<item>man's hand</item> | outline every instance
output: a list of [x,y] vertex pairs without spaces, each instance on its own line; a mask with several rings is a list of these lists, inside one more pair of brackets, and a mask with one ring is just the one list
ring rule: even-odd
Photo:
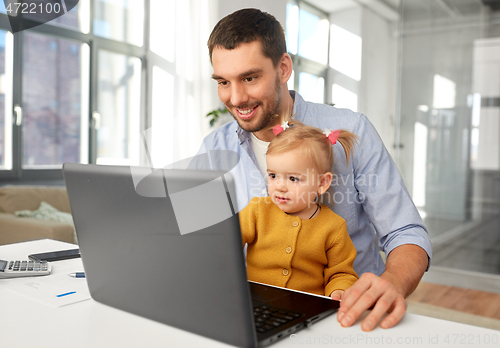
[[414,291],[427,267],[428,261],[427,253],[417,245],[402,245],[392,250],[387,259],[386,270],[380,277],[370,273],[364,273],[355,284],[344,292],[337,317],[342,326],[347,327],[352,325],[366,310],[373,308],[370,314],[362,321],[361,328],[365,331],[371,331],[386,313],[391,313],[379,324],[383,328],[390,328],[399,323],[406,311],[407,307],[405,297],[410,295]]
[[352,325],[360,315],[373,306],[373,310],[362,322],[361,327],[363,331],[371,331],[380,320],[385,313],[391,312],[380,324],[382,328],[389,328],[397,324],[405,314],[407,305],[403,295],[398,291],[394,285],[387,280],[370,273],[364,273],[356,283],[344,292],[337,317],[342,326],[347,327]]

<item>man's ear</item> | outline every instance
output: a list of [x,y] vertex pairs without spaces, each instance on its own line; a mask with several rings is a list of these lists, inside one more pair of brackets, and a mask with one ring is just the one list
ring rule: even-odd
[[333,176],[332,173],[328,172],[327,173],[320,175],[319,193],[322,194],[326,192],[330,186],[332,181]]
[[287,83],[292,73],[293,69],[293,65],[292,60],[289,54],[284,52],[278,64],[278,66],[280,77],[280,81],[281,85],[283,85]]

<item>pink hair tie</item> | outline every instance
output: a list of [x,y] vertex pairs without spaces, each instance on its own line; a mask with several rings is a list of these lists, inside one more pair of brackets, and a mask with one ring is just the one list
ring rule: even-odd
[[341,134],[341,130],[338,130],[332,131],[329,129],[325,129],[325,130],[323,133],[329,140],[330,141],[332,145],[336,143],[339,138],[340,134]]
[[282,125],[277,125],[273,127],[273,133],[276,135],[280,134],[280,133],[288,128],[289,128],[288,121],[286,121],[281,124]]

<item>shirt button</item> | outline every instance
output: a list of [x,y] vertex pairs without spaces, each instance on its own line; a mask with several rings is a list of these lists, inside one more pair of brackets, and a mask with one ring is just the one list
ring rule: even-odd
[[296,221],[293,221],[292,224],[293,227],[296,227],[300,224]]
[[285,276],[289,275],[289,270],[287,269],[283,269],[282,274]]
[[290,254],[292,252],[292,248],[291,247],[287,247],[286,249],[286,253]]
[[267,194],[267,190],[265,189],[263,189],[262,192],[262,194]]

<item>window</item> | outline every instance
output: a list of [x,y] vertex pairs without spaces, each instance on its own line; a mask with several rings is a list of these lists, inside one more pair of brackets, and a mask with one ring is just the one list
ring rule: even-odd
[[[45,0],[37,1],[37,6],[44,8],[45,12],[35,14],[27,13],[24,17],[35,21],[40,18],[43,13],[47,21],[50,21],[50,25],[55,25],[80,31],[85,33],[89,33],[89,11],[90,1],[85,1],[67,0],[63,2]],[[52,20],[49,20],[59,13],[66,13]],[[14,1],[18,3],[22,1]]]
[[354,93],[347,89],[335,83],[332,86],[332,94],[331,98],[336,108],[346,108],[355,111],[357,110],[358,102],[358,96]]
[[[197,151],[208,128],[208,120],[204,117],[213,107],[213,101],[206,96],[210,94],[211,72],[206,41],[215,22],[208,0],[67,0],[61,3],[69,9],[67,13],[43,24],[12,34],[4,2],[0,0],[0,180],[62,180],[61,166],[66,162],[130,165],[152,165],[158,167],[193,156]],[[31,24],[39,19],[30,17]],[[206,130],[201,120],[207,121]]]
[[[175,50],[171,48],[175,46],[175,15],[176,11],[175,0],[151,0],[150,3],[150,45],[151,51],[166,59],[170,62],[174,62],[174,56]],[[161,31],[157,29],[161,27]]]
[[299,9],[299,31],[298,54],[300,56],[319,63],[326,65],[328,61],[328,31],[329,21],[304,9]]
[[[141,105],[143,95],[141,58],[147,53],[143,47],[144,1],[98,0],[67,1],[63,4],[71,9],[67,13],[40,26],[12,34],[10,30],[4,4],[0,8],[0,89],[0,178],[28,179],[32,178],[61,179],[61,165],[66,162],[95,163],[130,163],[139,164],[139,141],[141,121]],[[33,21],[38,20],[28,14],[26,18]],[[92,70],[95,77],[90,86]],[[97,120],[99,111],[103,116]],[[90,8],[95,9],[91,17]]]
[[360,84],[362,72],[362,38],[354,33],[336,24],[331,24],[330,29],[330,56],[329,65],[332,78],[331,91],[331,101],[336,107],[343,108],[348,108],[354,111],[358,111],[358,92]]
[[152,107],[152,124],[151,133],[149,139],[150,148],[152,149],[151,154],[152,167],[159,168],[163,167],[174,162],[173,154],[162,150],[162,149],[174,147],[174,130],[171,126],[174,122],[174,77],[169,73],[154,65],[153,70],[153,84]]
[[354,111],[358,111],[358,92],[361,79],[362,67],[362,37],[334,23],[330,23],[328,14],[301,0],[290,0],[287,6],[287,18],[286,25],[287,49],[292,58],[294,66],[294,73],[288,84],[289,89],[296,89],[306,101],[332,104],[340,108],[348,108]]
[[[332,24],[330,37],[331,42],[330,47],[330,67],[342,73],[352,79],[360,82],[361,76],[362,44],[362,38],[359,36],[346,30],[339,26]],[[338,54],[338,52],[348,52],[348,54]]]
[[136,165],[140,163],[139,154],[140,124],[141,60],[137,58],[102,50],[98,54],[98,103],[97,110],[99,110],[100,118],[97,130],[97,164],[123,164]]
[[82,120],[86,120],[88,116],[87,108],[88,99],[81,100],[86,95],[81,91],[88,88],[88,75],[82,75],[82,66],[89,65],[89,52],[88,45],[80,42],[35,33],[28,31],[24,33],[23,48],[23,92],[22,96],[23,112],[23,168],[50,167],[58,167],[65,162],[84,162],[88,160],[88,155],[82,156],[82,144],[87,147],[88,129]]
[[12,89],[13,59],[13,35],[9,32],[0,29],[0,170],[11,170],[13,165],[12,138],[13,134],[11,125],[13,124],[12,113]]
[[324,91],[325,81],[323,77],[319,77],[315,75],[304,72],[301,72],[299,76],[299,94],[306,100],[313,102],[320,103],[324,103]]
[[296,89],[302,96],[306,100],[321,103],[325,103],[325,84],[328,66],[328,57],[329,23],[327,14],[313,7],[302,1],[295,1],[287,3],[287,22],[286,29],[287,49],[292,58],[294,66],[294,71],[287,86],[291,89]]
[[138,46],[143,46],[144,6],[144,0],[94,0],[94,19],[93,21],[95,34],[105,38],[128,43]]
[[[0,90],[0,178],[29,179],[61,179],[61,165],[66,162],[130,163],[139,164],[139,141],[142,91],[141,78],[142,74],[141,59],[146,53],[143,46],[144,1],[98,0],[68,1],[63,3],[68,12],[40,26],[11,34],[5,6],[0,7]],[[96,120],[91,120],[91,111],[99,111],[103,114],[99,130],[95,130]],[[35,21],[39,19],[28,14],[25,19]],[[91,17],[90,8],[95,9]],[[92,70],[95,77],[91,81]]]

